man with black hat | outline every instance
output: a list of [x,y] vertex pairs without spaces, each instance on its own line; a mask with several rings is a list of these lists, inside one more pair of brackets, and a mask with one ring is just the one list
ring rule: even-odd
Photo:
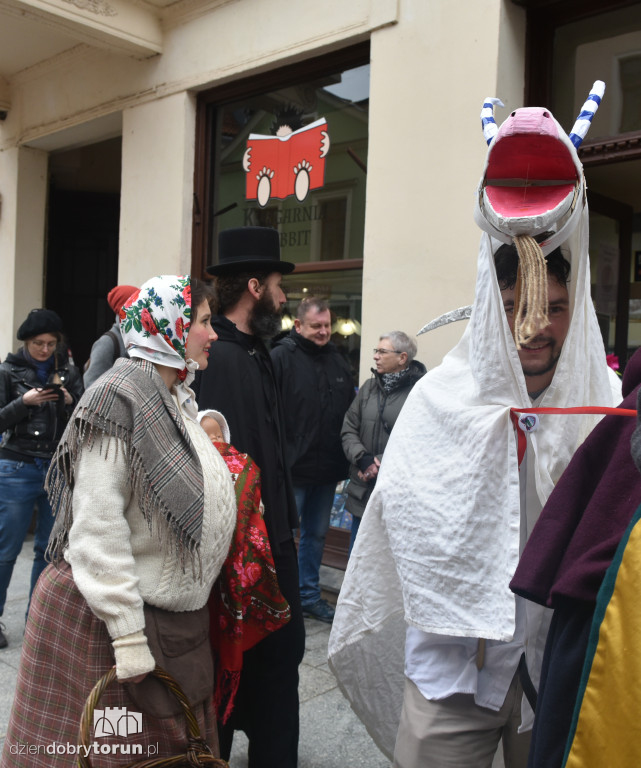
[[219,262],[206,270],[213,275],[219,302],[219,314],[211,318],[219,340],[211,346],[209,365],[195,385],[200,409],[211,408],[222,412],[228,420],[233,444],[239,451],[249,454],[260,468],[266,525],[281,591],[291,606],[291,622],[261,641],[244,655],[242,674],[234,711],[226,724],[219,724],[221,756],[228,760],[235,729],[244,730],[249,739],[249,768],[294,767],[297,763],[299,728],[298,671],[304,652],[304,627],[299,593],[297,559],[292,530],[298,526],[295,500],[286,460],[283,409],[270,358],[265,342],[279,333],[285,296],[281,287],[282,275],[293,271],[294,265],[280,260],[279,232],[271,228],[249,227],[222,231],[219,237]]
[[[62,321],[54,311],[41,308],[32,310],[18,330],[17,337],[24,344],[16,354],[10,353],[0,367],[0,430],[3,434],[0,446],[0,617],[4,611],[6,596],[16,559],[19,554],[36,508],[37,518],[34,541],[34,559],[31,577],[30,597],[40,574],[46,565],[44,556],[53,522],[52,512],[44,486],[49,463],[72,412],[83,391],[81,373],[68,361],[66,352],[58,354],[62,339]],[[0,649],[9,643],[0,624]]]

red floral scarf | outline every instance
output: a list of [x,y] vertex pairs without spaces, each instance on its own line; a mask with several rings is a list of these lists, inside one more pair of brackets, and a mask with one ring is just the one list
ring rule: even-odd
[[291,614],[289,605],[280,592],[262,510],[259,469],[247,454],[242,454],[226,443],[217,443],[216,447],[225,461],[234,481],[238,511],[237,525],[230,549],[219,576],[213,587],[209,600],[211,641],[216,665],[214,701],[218,719],[225,723],[232,711],[240,679],[244,651],[248,650],[270,633],[282,627],[289,621]]

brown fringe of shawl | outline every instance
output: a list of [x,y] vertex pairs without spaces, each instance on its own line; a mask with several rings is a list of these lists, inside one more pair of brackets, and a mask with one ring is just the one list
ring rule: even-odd
[[514,329],[514,335],[517,349],[532,339],[544,328],[550,323],[547,312],[548,304],[548,278],[546,261],[540,246],[529,234],[513,237],[519,257],[514,303],[515,308]]
[[[200,537],[194,538],[186,534],[161,497],[153,489],[148,481],[143,459],[133,446],[131,431],[122,425],[109,420],[84,405],[84,395],[69,422],[50,465],[45,484],[53,514],[56,518],[46,553],[46,558],[53,563],[59,563],[68,545],[68,536],[73,520],[73,509],[72,502],[75,466],[82,449],[92,449],[98,439],[98,449],[102,455],[104,441],[112,437],[117,439],[116,451],[124,449],[132,492],[152,534],[155,528],[162,551],[168,552],[173,542],[174,554],[178,557],[183,571],[189,558],[194,576],[202,580],[202,565],[199,548]],[[149,362],[137,360],[133,362],[127,359],[125,364],[141,366],[148,371]],[[108,444],[104,454],[106,461],[109,454]],[[189,439],[183,427],[184,435]],[[161,522],[155,520],[161,517]],[[117,364],[126,360],[121,359]]]

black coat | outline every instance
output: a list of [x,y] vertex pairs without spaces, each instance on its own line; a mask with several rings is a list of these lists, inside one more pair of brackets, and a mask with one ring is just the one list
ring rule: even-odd
[[29,406],[24,403],[22,397],[28,390],[44,386],[38,376],[36,366],[26,359],[20,350],[17,354],[10,353],[0,367],[0,432],[3,432],[2,449],[13,453],[42,458],[51,458],[64,431],[68,420],[83,392],[82,378],[77,368],[66,361],[51,370],[47,381],[51,383],[56,375],[73,398],[73,405],[65,405],[61,393],[58,401],[46,402],[38,406]]
[[265,520],[272,550],[279,552],[279,544],[292,539],[292,529],[298,528],[298,518],[285,453],[285,435],[282,406],[268,350],[260,339],[241,332],[230,320],[223,316],[213,316],[212,325],[220,339],[211,345],[208,368],[196,377],[194,385],[199,409],[213,408],[223,413],[229,424],[232,444],[240,451],[249,455],[260,468],[262,497],[265,508]]
[[320,347],[294,330],[275,345],[271,353],[276,379],[281,392],[284,409],[288,459],[294,485],[315,485],[335,483],[346,478],[349,464],[343,452],[340,434],[344,416],[355,395],[354,386],[348,365],[332,343]]

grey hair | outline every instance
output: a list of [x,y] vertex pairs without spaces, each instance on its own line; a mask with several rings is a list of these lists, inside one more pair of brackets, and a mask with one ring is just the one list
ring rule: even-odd
[[404,351],[407,355],[408,364],[413,361],[417,352],[417,345],[414,339],[410,337],[402,331],[391,331],[380,336],[378,340],[389,339],[395,351],[400,353]]

